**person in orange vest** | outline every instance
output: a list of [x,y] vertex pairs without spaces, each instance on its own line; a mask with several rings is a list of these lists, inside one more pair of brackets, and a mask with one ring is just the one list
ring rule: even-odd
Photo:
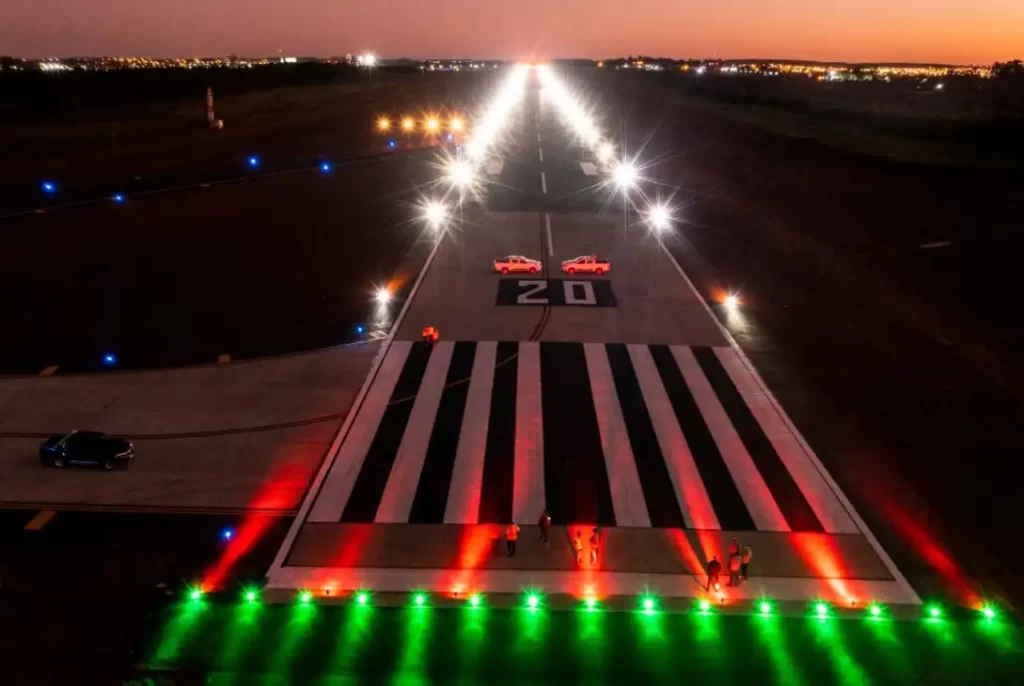
[[589,540],[590,548],[590,556],[591,566],[596,566],[599,558],[600,540],[599,531],[597,527],[595,527]]
[[729,574],[729,586],[740,586],[741,562],[741,558],[738,551],[734,553],[731,553],[728,560]]
[[548,543],[549,532],[551,525],[551,518],[546,509],[544,509],[539,519],[538,524],[540,531],[540,541],[547,546]]
[[740,552],[740,543],[738,538],[733,538],[728,550],[728,553],[730,557],[733,555],[738,555]]
[[516,545],[520,529],[513,520],[506,528],[505,532],[507,552],[510,557],[514,556],[516,551]]
[[583,553],[583,544],[581,536],[582,531],[578,530],[573,540],[573,545],[575,552],[577,565],[582,567]]

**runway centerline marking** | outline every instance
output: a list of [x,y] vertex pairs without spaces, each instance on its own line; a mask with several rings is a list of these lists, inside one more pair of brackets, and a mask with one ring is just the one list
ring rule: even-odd
[[549,257],[554,257],[554,252],[552,235],[551,231],[550,218],[549,214],[544,213],[545,234],[548,247],[548,251]]
[[543,150],[542,148],[538,148],[539,162],[544,162]]
[[542,190],[543,194],[547,194],[546,176],[544,172],[542,170],[541,175],[541,182]]

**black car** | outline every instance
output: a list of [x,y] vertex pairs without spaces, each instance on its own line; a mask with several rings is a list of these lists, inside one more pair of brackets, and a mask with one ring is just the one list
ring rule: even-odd
[[117,467],[127,467],[135,455],[132,443],[124,439],[113,437],[100,432],[76,430],[64,435],[54,435],[40,446],[40,456],[44,464],[60,468],[73,464],[80,465],[102,466],[105,470],[111,470]]

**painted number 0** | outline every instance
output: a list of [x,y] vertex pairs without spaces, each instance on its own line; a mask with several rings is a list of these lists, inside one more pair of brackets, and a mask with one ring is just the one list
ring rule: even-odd
[[522,280],[518,282],[520,287],[527,287],[527,290],[517,296],[517,304],[532,305],[544,305],[548,304],[548,300],[545,294],[537,297],[532,297],[541,292],[547,290],[547,281],[543,280]]
[[563,284],[565,303],[567,305],[588,305],[593,306],[597,305],[597,301],[595,292],[591,283],[587,281],[579,281],[565,280]]

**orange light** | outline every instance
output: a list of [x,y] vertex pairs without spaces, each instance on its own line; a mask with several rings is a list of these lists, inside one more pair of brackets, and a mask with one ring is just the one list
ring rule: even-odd
[[437,132],[439,128],[439,120],[435,117],[428,117],[425,122],[425,127],[428,132]]
[[407,117],[402,120],[402,127],[403,131],[409,132],[414,129],[415,124],[412,118]]
[[391,123],[389,119],[385,117],[381,117],[377,123],[378,129],[383,132],[383,131],[387,131],[391,128]]
[[461,132],[463,129],[463,123],[461,119],[457,117],[454,117],[450,120],[449,127],[452,132]]

